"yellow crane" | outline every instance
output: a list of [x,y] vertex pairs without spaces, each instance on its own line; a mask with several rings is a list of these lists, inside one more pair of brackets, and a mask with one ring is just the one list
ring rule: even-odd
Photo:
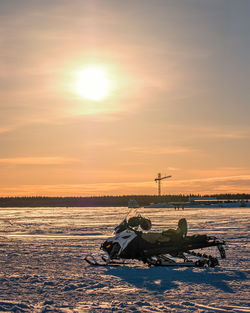
[[168,175],[170,176],[166,176],[162,177],[160,172],[159,174],[158,172],[158,176],[159,177],[155,178],[155,182],[158,182],[158,195],[161,196],[161,182],[164,178],[165,179],[172,177],[173,176]]

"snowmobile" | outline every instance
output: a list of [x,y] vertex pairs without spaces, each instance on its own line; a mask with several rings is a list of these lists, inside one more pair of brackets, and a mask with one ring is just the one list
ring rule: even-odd
[[197,253],[194,250],[210,247],[217,247],[219,251],[221,259],[226,258],[224,247],[225,241],[203,234],[187,235],[187,222],[185,218],[180,219],[178,223],[177,229],[170,229],[160,232],[150,232],[152,224],[150,219],[142,216],[133,208],[129,213],[120,224],[116,227],[114,236],[107,239],[101,244],[101,248],[107,255],[107,257],[102,257],[101,263],[92,255],[87,255],[85,259],[90,265],[109,266],[117,266],[127,264],[132,264],[127,262],[129,260],[140,261],[149,266],[177,266],[200,267],[204,266],[211,267],[219,266],[218,258],[205,254]]

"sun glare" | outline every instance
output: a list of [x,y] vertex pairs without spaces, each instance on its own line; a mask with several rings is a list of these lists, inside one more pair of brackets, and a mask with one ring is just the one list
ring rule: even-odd
[[87,67],[77,73],[76,85],[76,89],[77,93],[84,97],[84,98],[95,101],[99,101],[102,100],[108,96],[110,90],[109,81],[107,75],[107,74],[103,69],[99,67],[91,66],[92,67]]

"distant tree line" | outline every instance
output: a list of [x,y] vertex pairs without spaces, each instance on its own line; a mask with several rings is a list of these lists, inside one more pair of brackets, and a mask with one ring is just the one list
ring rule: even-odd
[[[39,196],[35,197],[0,197],[0,207],[116,207],[127,206],[130,199],[135,199],[140,206],[144,206],[148,205],[152,203],[165,202],[188,202],[190,197],[199,197],[199,194],[193,194],[187,195],[180,194],[176,195],[164,195],[160,196],[152,195],[132,195],[110,196],[77,197],[43,197]],[[216,194],[212,195],[205,195],[208,196],[215,197],[218,199],[236,199],[240,200],[245,199],[250,199],[250,194]]]

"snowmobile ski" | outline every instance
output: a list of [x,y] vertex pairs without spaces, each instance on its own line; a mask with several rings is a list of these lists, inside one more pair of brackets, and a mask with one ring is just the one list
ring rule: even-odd
[[93,266],[121,266],[125,264],[122,262],[117,263],[115,262],[101,262],[97,261],[95,257],[92,255],[87,255],[84,259],[87,263]]

